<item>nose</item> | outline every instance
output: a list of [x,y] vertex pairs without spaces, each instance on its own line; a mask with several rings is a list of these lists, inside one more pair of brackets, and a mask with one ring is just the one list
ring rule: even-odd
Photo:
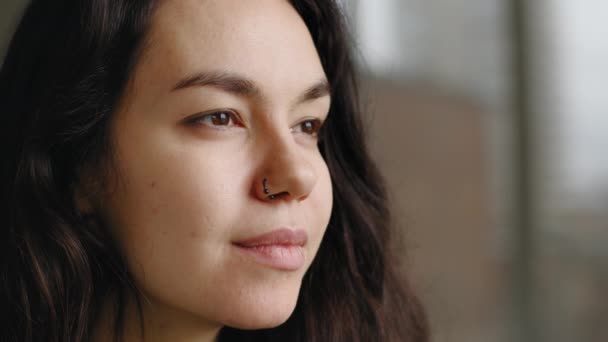
[[254,191],[259,199],[266,201],[293,200],[301,201],[307,198],[314,188],[318,176],[313,164],[307,157],[310,152],[299,146],[294,141],[275,143],[265,153],[263,164],[257,177],[254,177]]

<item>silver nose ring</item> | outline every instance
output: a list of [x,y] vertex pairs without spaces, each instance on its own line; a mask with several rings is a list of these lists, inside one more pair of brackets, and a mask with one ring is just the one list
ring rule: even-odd
[[267,186],[266,184],[267,180],[267,178],[264,178],[262,183],[263,187],[264,194],[268,195],[268,198],[271,199],[271,200],[276,198],[276,195],[269,195],[270,191]]

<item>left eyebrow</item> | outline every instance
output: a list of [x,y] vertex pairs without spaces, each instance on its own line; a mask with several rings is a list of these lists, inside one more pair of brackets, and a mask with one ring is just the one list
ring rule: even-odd
[[330,86],[326,79],[322,79],[310,87],[296,100],[296,104],[301,104],[306,102],[310,102],[317,99],[327,96],[330,96]]
[[[242,97],[253,97],[262,98],[263,94],[259,86],[256,85],[254,81],[238,74],[226,72],[216,72],[201,72],[185,78],[181,80],[173,87],[171,91],[175,91],[186,88],[193,87],[202,87],[209,86],[218,88],[223,91]],[[300,104],[318,99],[330,95],[330,85],[326,79],[321,79],[304,91],[296,100],[295,104]]]

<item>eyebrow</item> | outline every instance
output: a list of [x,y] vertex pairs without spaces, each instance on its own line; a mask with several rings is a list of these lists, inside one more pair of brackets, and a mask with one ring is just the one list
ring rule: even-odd
[[[186,88],[193,87],[199,87],[210,86],[215,87],[232,94],[243,97],[254,97],[263,98],[263,93],[259,87],[251,80],[243,76],[234,73],[213,71],[211,72],[200,72],[182,79],[173,87],[171,91],[175,91]],[[315,83],[298,96],[295,103],[299,104],[312,101],[322,97],[330,95],[330,86],[327,80],[323,78]]]

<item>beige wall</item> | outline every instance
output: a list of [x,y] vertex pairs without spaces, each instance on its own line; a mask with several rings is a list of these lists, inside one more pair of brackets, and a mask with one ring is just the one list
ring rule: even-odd
[[505,274],[500,262],[492,257],[494,241],[490,211],[490,196],[483,124],[484,112],[477,106],[460,98],[443,95],[436,91],[414,88],[387,81],[367,80],[365,94],[369,101],[367,114],[371,116],[371,145],[373,154],[386,178],[393,201],[394,215],[406,237],[408,267],[412,272],[413,280],[428,310],[434,334],[433,342],[464,341],[494,342],[500,340],[501,328],[498,324],[505,313],[504,294]]

